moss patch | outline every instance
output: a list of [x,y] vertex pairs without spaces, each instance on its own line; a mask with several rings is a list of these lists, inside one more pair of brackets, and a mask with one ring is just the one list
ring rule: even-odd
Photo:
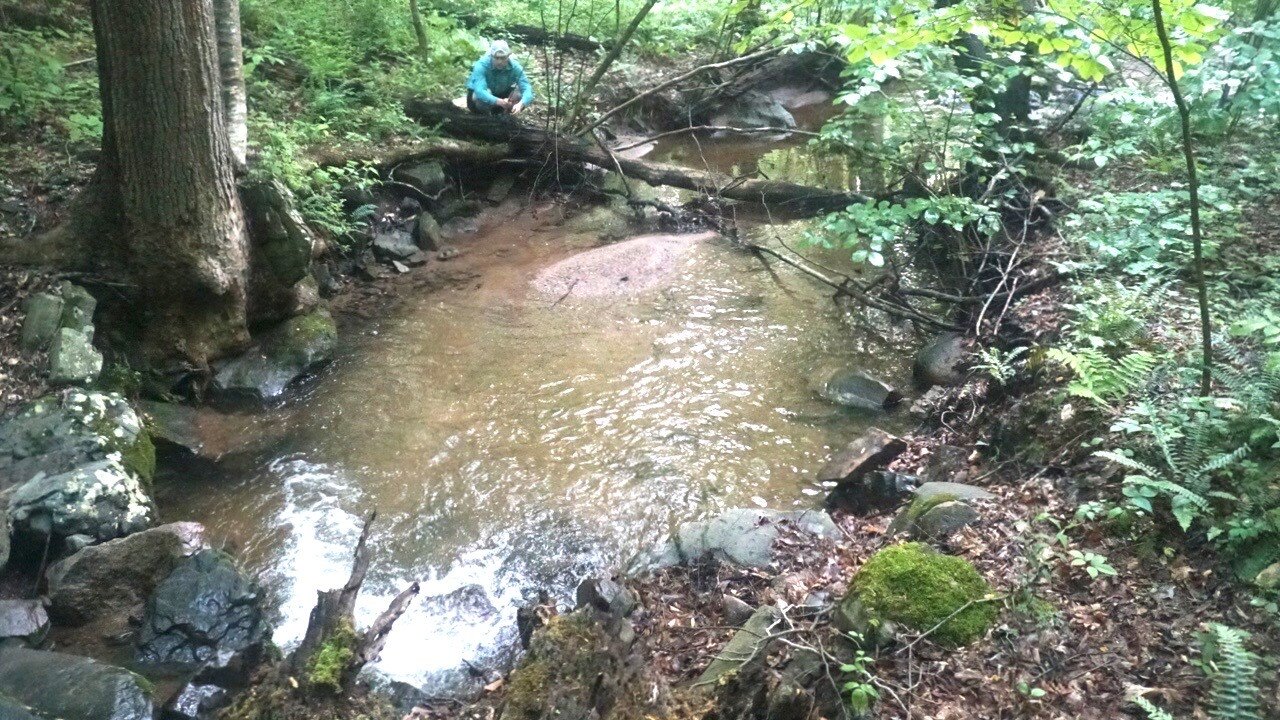
[[341,679],[344,672],[351,662],[355,654],[354,648],[357,638],[353,627],[348,622],[343,622],[323,640],[320,647],[311,659],[307,671],[306,681],[313,687],[335,693],[342,691]]
[[938,494],[915,500],[908,508],[906,512],[906,519],[910,525],[914,525],[916,521],[930,510],[939,505],[946,502],[955,501],[960,499],[957,495],[946,493],[938,493]]
[[883,549],[867,561],[854,580],[847,602],[859,599],[867,611],[875,618],[899,623],[918,632],[925,632],[937,626],[930,636],[933,641],[946,646],[963,646],[981,636],[996,617],[997,609],[992,603],[978,602],[990,592],[989,585],[969,562],[961,558],[940,554],[919,543],[906,543]]

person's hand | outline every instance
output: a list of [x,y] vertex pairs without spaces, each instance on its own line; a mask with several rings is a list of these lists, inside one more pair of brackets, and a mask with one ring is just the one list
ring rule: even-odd
[[500,108],[506,110],[511,108],[511,104],[509,99],[503,98],[499,98],[495,104]]
[[516,114],[520,112],[524,107],[523,102],[517,102],[511,106],[511,113]]

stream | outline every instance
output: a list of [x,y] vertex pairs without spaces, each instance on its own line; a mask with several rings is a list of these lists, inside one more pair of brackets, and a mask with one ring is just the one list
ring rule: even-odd
[[[742,506],[815,507],[822,499],[811,478],[832,453],[872,422],[892,428],[897,421],[838,408],[815,394],[815,379],[835,368],[863,369],[901,387],[908,386],[908,363],[894,344],[853,324],[830,300],[828,290],[782,264],[766,265],[718,237],[650,239],[670,250],[661,262],[598,293],[556,271],[555,263],[600,244],[594,233],[572,233],[549,212],[526,209],[459,242],[458,282],[425,294],[405,283],[400,303],[371,319],[348,318],[336,362],[279,407],[229,417],[233,434],[271,434],[264,448],[221,461],[169,468],[156,487],[165,517],[197,520],[259,575],[280,605],[275,641],[287,647],[301,638],[316,591],[344,583],[363,514],[375,507],[374,562],[356,613],[365,624],[412,580],[422,581],[422,593],[396,625],[375,670],[439,696],[476,683],[468,668],[498,669],[515,654],[515,609],[543,588],[565,603],[581,577],[608,571],[665,537],[676,524]],[[850,179],[806,161],[803,145],[687,139],[658,149],[673,162],[705,161],[724,170],[767,165],[846,184]],[[798,241],[805,223],[770,226],[743,224],[761,244]],[[837,266],[844,252],[812,253]]]

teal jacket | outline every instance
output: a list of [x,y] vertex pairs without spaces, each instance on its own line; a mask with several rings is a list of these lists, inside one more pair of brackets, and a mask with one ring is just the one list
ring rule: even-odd
[[526,106],[530,104],[534,97],[531,84],[521,66],[514,58],[510,59],[506,68],[498,69],[493,66],[491,56],[487,53],[473,65],[472,71],[467,83],[467,88],[472,91],[474,100],[478,103],[489,105],[496,105],[498,99],[493,92],[519,86],[521,93],[521,102]]

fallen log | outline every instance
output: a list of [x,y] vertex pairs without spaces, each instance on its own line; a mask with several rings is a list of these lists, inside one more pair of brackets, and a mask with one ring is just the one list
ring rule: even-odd
[[307,157],[319,167],[338,167],[352,162],[384,169],[404,163],[430,159],[436,159],[449,162],[479,164],[492,163],[511,157],[512,150],[504,144],[482,145],[445,138],[435,138],[394,145],[321,146],[307,153]]
[[[557,47],[562,50],[575,50],[591,52],[607,48],[606,44],[592,38],[574,33],[558,33],[536,26],[516,24],[502,26],[499,34],[533,45]],[[482,18],[472,15],[458,16],[459,23],[469,29],[477,29],[485,23]]]
[[752,178],[731,177],[724,174],[616,156],[584,139],[566,136],[528,125],[513,117],[475,114],[460,110],[450,103],[409,100],[405,106],[406,115],[422,124],[432,126],[451,137],[508,145],[513,155],[546,162],[555,158],[560,162],[587,163],[607,169],[617,170],[627,177],[638,179],[653,185],[663,185],[701,192],[727,199],[763,204],[792,216],[812,215],[835,211],[872,199],[862,194]]

